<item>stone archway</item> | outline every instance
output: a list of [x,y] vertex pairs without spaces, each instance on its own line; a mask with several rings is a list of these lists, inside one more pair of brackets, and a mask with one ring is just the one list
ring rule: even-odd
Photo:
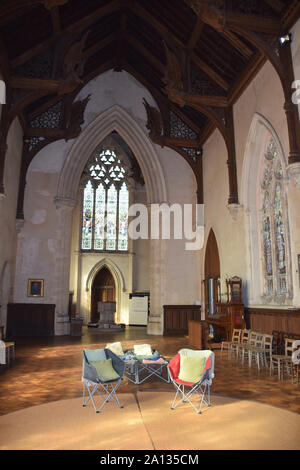
[[103,112],[91,123],[83,131],[73,145],[69,152],[60,175],[56,199],[60,201],[76,201],[78,187],[81,175],[85,165],[90,155],[99,143],[103,141],[112,131],[117,131],[129,146],[135,155],[140,166],[145,182],[148,204],[155,203],[167,202],[167,191],[162,168],[156,152],[151,142],[142,129],[132,117],[123,108],[118,105],[114,105]]
[[103,268],[107,268],[111,274],[113,278],[115,287],[115,292],[116,310],[117,318],[119,318],[121,307],[122,309],[122,293],[126,291],[125,282],[123,275],[121,271],[117,265],[112,261],[106,258],[104,258],[95,265],[90,271],[86,281],[86,285],[85,289],[88,296],[88,302],[91,306],[92,296],[92,287],[95,279],[98,274]]

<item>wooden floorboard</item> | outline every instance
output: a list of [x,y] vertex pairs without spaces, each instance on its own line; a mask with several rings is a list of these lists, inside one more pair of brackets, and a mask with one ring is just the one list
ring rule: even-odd
[[[169,360],[182,348],[191,347],[186,336],[150,336],[146,334],[146,329],[142,327],[131,327],[122,332],[110,333],[96,333],[91,329],[84,327],[82,337],[60,336],[50,337],[16,338],[16,359],[10,366],[0,365],[0,415],[8,413],[31,406],[62,399],[80,397],[82,392],[81,374],[82,370],[82,349],[87,348],[103,348],[108,342],[121,341],[124,349],[131,349],[134,344],[149,343]],[[300,413],[300,384],[292,384],[289,377],[282,381],[278,381],[276,374],[270,378],[269,371],[263,370],[259,371],[254,367],[242,366],[234,360],[228,358],[226,352],[222,357],[218,345],[214,345],[216,357],[215,366],[215,376],[212,387],[212,393],[265,403]],[[125,393],[148,389],[157,390],[173,390],[172,385],[158,380],[149,380],[140,385],[134,385],[125,380],[119,388],[120,393]]]

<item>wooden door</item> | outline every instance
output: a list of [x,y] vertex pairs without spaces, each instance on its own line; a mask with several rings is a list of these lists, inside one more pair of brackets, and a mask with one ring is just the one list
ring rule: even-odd
[[116,293],[115,292],[115,284],[114,279],[110,271],[107,267],[103,267],[97,274],[94,279],[92,287],[91,304],[91,322],[99,322],[99,313],[97,307],[99,301],[104,302],[115,302]]
[[209,299],[208,290],[208,279],[214,279],[213,286],[213,293],[214,303],[216,303],[218,298],[218,293],[217,289],[218,289],[216,280],[220,278],[220,263],[218,246],[216,238],[213,229],[211,229],[208,238],[206,247],[205,258],[205,313],[207,316]]

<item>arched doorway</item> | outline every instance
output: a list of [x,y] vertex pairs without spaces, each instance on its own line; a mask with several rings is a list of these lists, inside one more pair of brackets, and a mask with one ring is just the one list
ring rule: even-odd
[[204,273],[205,271],[205,303],[206,315],[214,313],[214,305],[217,300],[218,296],[218,288],[217,281],[220,277],[220,262],[218,246],[216,238],[213,229],[211,229],[208,238],[206,247]]
[[115,282],[112,274],[108,268],[105,266],[99,270],[93,281],[91,292],[91,322],[94,323],[98,322],[99,320],[98,302],[116,302],[116,291]]

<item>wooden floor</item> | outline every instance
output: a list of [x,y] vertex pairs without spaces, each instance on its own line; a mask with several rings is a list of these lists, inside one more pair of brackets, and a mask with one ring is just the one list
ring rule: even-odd
[[[187,337],[174,337],[150,336],[146,334],[146,329],[142,327],[130,327],[121,332],[103,334],[84,327],[82,337],[72,337],[68,336],[36,338],[16,338],[16,359],[8,366],[0,365],[0,415],[8,413],[31,406],[68,398],[80,397],[82,393],[81,373],[82,369],[82,349],[87,348],[103,348],[107,342],[121,341],[124,349],[131,349],[134,344],[148,343],[168,359],[172,358],[180,348],[191,347]],[[217,344],[216,349],[215,376],[212,387],[212,394],[216,394],[261,402],[265,403],[300,413],[300,384],[292,384],[288,377],[283,381],[278,381],[276,374],[270,378],[269,371],[264,370],[258,371],[256,367],[242,366],[234,360],[228,358],[226,353],[221,354]],[[134,392],[140,389],[146,389],[173,390],[172,385],[158,380],[147,381],[138,386],[124,380],[119,389],[120,393]]]

